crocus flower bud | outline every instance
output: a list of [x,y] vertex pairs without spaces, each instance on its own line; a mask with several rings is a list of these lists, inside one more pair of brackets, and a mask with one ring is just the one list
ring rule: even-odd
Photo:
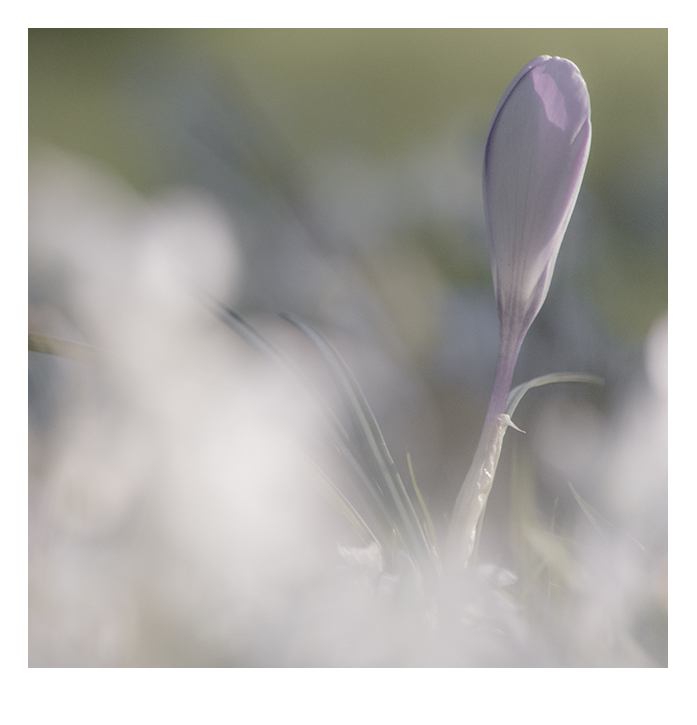
[[524,336],[545,301],[559,249],[577,199],[589,152],[591,133],[589,96],[585,82],[578,69],[572,62],[558,57],[540,56],[523,68],[514,79],[499,102],[490,125],[484,160],[483,189],[494,286],[500,323],[500,344],[494,386],[486,419],[474,460],[456,502],[449,534],[449,559],[455,567],[465,567],[475,547],[478,528],[494,478],[505,432],[512,423],[506,409],[515,365]]
[[578,196],[589,152],[591,135],[590,102],[587,87],[579,69],[571,62],[560,57],[540,56],[524,67],[513,80],[499,102],[491,122],[484,160],[483,189],[493,280],[500,322],[500,353],[494,393],[488,415],[503,414],[515,364],[523,338],[546,298],[558,252]]

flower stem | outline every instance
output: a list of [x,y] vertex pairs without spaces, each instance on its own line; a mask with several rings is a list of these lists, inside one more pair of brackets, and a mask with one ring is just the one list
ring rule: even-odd
[[509,415],[501,414],[488,418],[485,422],[472,465],[458,495],[449,531],[448,558],[451,565],[458,569],[465,569],[469,559],[475,548],[478,525],[483,514],[493,482],[505,432],[511,421]]
[[508,396],[510,392],[514,370],[524,335],[513,337],[502,332],[499,349],[494,384],[488,407],[486,421],[505,413]]
[[492,487],[506,429],[512,424],[510,417],[505,413],[515,366],[524,335],[513,336],[502,323],[499,349],[494,384],[485,421],[473,462],[463,483],[455,505],[449,533],[449,559],[456,568],[465,568],[475,548],[479,524],[484,512],[489,494]]

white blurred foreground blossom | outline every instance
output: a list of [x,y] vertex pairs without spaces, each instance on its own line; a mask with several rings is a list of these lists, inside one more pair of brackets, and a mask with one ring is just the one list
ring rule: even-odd
[[38,666],[108,666],[249,661],[261,635],[284,613],[294,592],[317,573],[327,546],[314,517],[313,469],[303,451],[311,447],[315,428],[313,407],[268,364],[205,311],[197,294],[222,295],[235,284],[241,262],[231,224],[217,202],[198,192],[179,190],[158,201],[145,201],[105,171],[89,163],[51,151],[30,168],[30,328],[76,343],[89,342],[90,357],[78,361],[32,353],[29,364],[34,393],[30,431],[29,662]]
[[525,66],[513,80],[501,98],[491,121],[484,162],[483,186],[492,273],[500,323],[499,350],[494,386],[482,434],[474,461],[457,501],[450,536],[451,558],[460,566],[466,565],[475,545],[477,529],[492,485],[505,431],[512,424],[506,410],[515,365],[524,337],[546,298],[559,249],[575,205],[587,162],[591,140],[590,102],[586,84],[578,69],[572,62],[558,57],[540,56]]

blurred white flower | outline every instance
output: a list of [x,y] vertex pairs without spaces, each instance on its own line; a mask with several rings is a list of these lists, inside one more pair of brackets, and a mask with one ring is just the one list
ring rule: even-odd
[[[316,576],[322,554],[333,549],[317,542],[323,530],[315,524],[314,470],[304,452],[316,444],[316,413],[310,400],[204,308],[196,292],[233,297],[240,260],[232,227],[220,203],[198,191],[178,190],[154,202],[139,196],[111,174],[90,163],[54,151],[30,167],[31,250],[30,292],[40,313],[31,318],[48,325],[37,331],[90,343],[92,353],[83,363],[31,353],[33,366],[56,371],[51,382],[60,390],[67,377],[75,381],[49,429],[49,445],[36,434],[41,457],[30,456],[30,662],[34,665],[130,665],[189,661],[233,663],[273,626],[308,577]],[[59,330],[50,320],[64,320]]]

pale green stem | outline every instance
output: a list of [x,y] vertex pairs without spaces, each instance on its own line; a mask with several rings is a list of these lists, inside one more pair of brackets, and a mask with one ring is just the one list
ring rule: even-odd
[[450,565],[458,569],[465,569],[475,547],[478,525],[485,509],[487,500],[492,487],[506,429],[513,425],[509,416],[505,413],[487,418],[478,445],[474,459],[457,499],[450,528],[448,547],[448,558]]

